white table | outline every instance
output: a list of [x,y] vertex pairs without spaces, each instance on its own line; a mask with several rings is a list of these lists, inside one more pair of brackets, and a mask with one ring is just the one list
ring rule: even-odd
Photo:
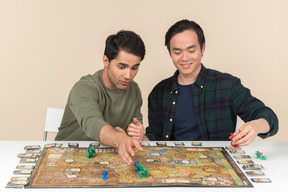
[[[215,192],[222,191],[243,191],[247,192],[251,191],[255,192],[272,191],[287,191],[288,177],[288,141],[256,141],[246,147],[242,147],[246,154],[251,156],[255,163],[263,165],[264,169],[262,170],[265,174],[265,177],[269,178],[273,183],[252,183],[254,187],[252,188],[238,188],[198,187],[157,187],[135,188],[68,188],[58,188],[30,189],[27,188],[23,189],[15,189],[5,188],[11,177],[15,176],[13,172],[19,163],[19,159],[16,154],[25,152],[24,146],[29,145],[39,145],[43,148],[45,143],[53,143],[50,141],[45,142],[43,141],[0,141],[1,156],[0,161],[0,192],[13,191],[24,191],[43,192],[47,191],[51,192],[64,191],[83,191],[110,192],[121,191],[130,192],[134,191],[141,192],[143,191],[148,192],[160,191],[164,192],[201,191],[211,191]],[[207,142],[202,142],[204,147],[222,147],[229,146],[230,142],[209,141]],[[267,156],[267,160],[256,159],[255,151],[261,151]],[[88,147],[91,142],[78,142],[80,147]],[[63,147],[67,147],[67,142],[60,142],[63,143]],[[191,142],[185,142],[183,143],[191,145]],[[167,144],[174,146],[173,142]],[[151,145],[156,145],[154,141]],[[247,176],[250,181],[250,177]]]

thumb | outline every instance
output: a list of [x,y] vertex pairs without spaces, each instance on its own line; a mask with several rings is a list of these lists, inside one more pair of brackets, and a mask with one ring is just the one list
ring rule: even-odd
[[142,124],[141,123],[137,118],[133,118],[133,122],[138,126]]

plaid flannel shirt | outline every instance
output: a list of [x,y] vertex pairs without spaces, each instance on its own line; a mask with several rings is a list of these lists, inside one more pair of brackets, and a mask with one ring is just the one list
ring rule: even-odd
[[[193,96],[194,109],[199,131],[201,135],[201,140],[229,140],[230,133],[234,132],[236,127],[237,115],[245,122],[262,118],[266,119],[270,126],[270,131],[265,134],[259,134],[258,137],[265,138],[274,135],[278,132],[278,119],[275,113],[261,101],[251,95],[250,90],[244,87],[241,83],[240,79],[229,74],[220,72],[215,70],[206,69],[202,63],[201,70],[193,86]],[[148,111],[149,125],[146,130],[146,136],[151,140],[170,140],[173,128],[176,107],[177,95],[178,93],[176,84],[179,71],[176,71],[174,75],[171,77],[162,81],[155,86],[149,95],[148,100]]]

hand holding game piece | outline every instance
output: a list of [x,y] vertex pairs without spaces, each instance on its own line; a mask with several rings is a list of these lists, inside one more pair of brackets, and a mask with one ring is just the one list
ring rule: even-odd
[[233,138],[237,135],[234,135],[232,132],[230,138],[231,139],[231,143],[230,143],[232,147],[236,148],[240,146],[237,145],[234,145],[232,144],[233,140],[232,142]]
[[131,137],[139,141],[142,141],[144,136],[144,127],[142,123],[136,118],[133,118],[133,122],[135,123],[130,123],[127,129],[127,134]]

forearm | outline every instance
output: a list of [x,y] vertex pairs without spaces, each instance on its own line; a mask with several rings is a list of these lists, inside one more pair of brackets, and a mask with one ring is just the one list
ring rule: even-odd
[[124,130],[121,132],[117,130],[110,125],[106,125],[104,126],[103,126],[100,132],[100,142],[105,145],[117,148],[119,148],[119,143],[120,137],[126,136],[125,135]]

